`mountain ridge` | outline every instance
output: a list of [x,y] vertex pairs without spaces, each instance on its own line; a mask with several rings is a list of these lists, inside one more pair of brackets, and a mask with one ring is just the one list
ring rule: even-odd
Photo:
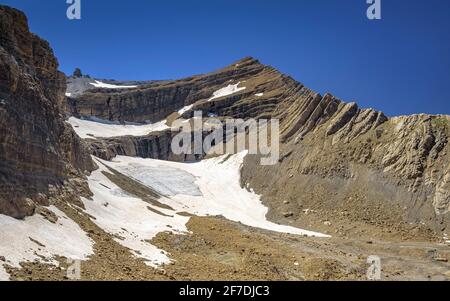
[[[346,103],[329,94],[321,95],[275,69],[249,57],[212,73],[176,80],[145,83],[106,81],[81,77],[81,89],[74,95],[65,96],[71,83],[58,69],[58,63],[48,43],[29,32],[24,13],[0,5],[0,228],[0,280],[81,280],[366,280],[367,260],[377,253],[383,265],[383,279],[405,280],[448,279],[450,186],[449,142],[450,120],[448,116],[418,115],[390,118],[372,109],[360,109],[356,103]],[[212,157],[173,155],[170,149],[175,121],[190,122],[196,109],[209,118],[222,120],[230,118],[280,119],[280,158],[274,166],[261,166],[261,155],[250,155],[245,152]],[[80,263],[79,275],[71,275],[73,262]]]
[[[387,118],[382,112],[371,109],[362,109],[355,103],[346,103],[330,94],[320,95],[272,67],[261,64],[258,60],[249,57],[210,73],[162,83],[158,82],[127,90],[93,89],[76,98],[69,114],[87,115],[110,120],[141,122],[148,119],[158,120],[183,118],[190,119],[195,111],[202,111],[203,116],[213,115],[222,118],[232,118],[279,119],[283,161],[273,167],[257,167],[258,160],[248,160],[243,169],[244,181],[249,181],[257,186],[269,186],[256,179],[264,174],[278,174],[283,170],[279,185],[283,187],[295,182],[295,175],[308,175],[348,181],[356,174],[353,164],[364,165],[364,173],[373,172],[381,177],[376,182],[387,181],[389,190],[372,191],[370,198],[387,205],[386,212],[395,210],[397,214],[390,222],[400,218],[405,223],[426,224],[439,232],[448,224],[450,197],[448,191],[448,141],[450,125],[450,116],[422,114]],[[170,155],[171,129],[141,137],[114,137],[91,142],[95,154],[105,159],[110,159],[117,155],[125,155],[168,160],[181,160]],[[241,91],[211,100],[211,94],[226,86],[236,85]],[[281,198],[281,194],[272,195],[271,189],[258,187],[257,191],[274,199]],[[295,157],[293,166],[286,167],[296,172],[285,170],[285,164]],[[396,207],[404,203],[405,214]],[[175,112],[187,106],[188,110],[179,114]],[[280,209],[279,221],[286,221]],[[361,186],[371,185],[367,178]],[[305,193],[294,189],[296,196]],[[405,192],[393,193],[389,191],[397,189]],[[416,206],[426,208],[421,212]],[[306,152],[307,148],[315,151]],[[128,111],[127,105],[133,108]]]

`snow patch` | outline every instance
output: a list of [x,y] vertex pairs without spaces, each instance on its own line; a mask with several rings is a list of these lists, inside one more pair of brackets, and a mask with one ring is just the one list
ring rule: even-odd
[[9,281],[10,279],[10,275],[7,273],[2,264],[0,264],[0,281]]
[[[265,218],[269,210],[261,203],[260,196],[240,186],[240,170],[247,151],[232,156],[228,155],[193,163],[183,163],[119,156],[111,162],[102,162],[156,190],[162,187],[178,187],[187,186],[183,189],[188,190],[200,188],[201,196],[190,193],[180,193],[159,202],[172,201],[171,207],[178,210],[201,216],[213,215],[217,216],[221,215],[230,220],[254,227],[278,232],[312,236],[321,237],[329,237],[323,234],[288,226],[281,225],[270,222]],[[181,170],[190,174],[196,179],[195,183],[186,180],[186,175]],[[164,173],[171,175],[162,177],[149,176],[153,173]],[[150,177],[143,176],[146,168],[150,168],[146,174]]]
[[178,111],[179,116],[180,115],[184,115],[183,114],[189,111],[193,108],[193,105],[189,105],[182,108],[182,109]]
[[[115,240],[120,244],[130,249],[135,256],[145,259],[147,264],[155,267],[162,264],[170,263],[170,260],[164,251],[150,244],[148,241],[155,237],[158,233],[169,231],[175,233],[182,233],[187,231],[186,224],[190,218],[178,215],[174,211],[153,206],[150,204],[138,198],[130,196],[107,178],[102,172],[109,172],[104,165],[100,164],[106,162],[98,159],[100,168],[92,173],[88,180],[90,188],[93,194],[92,200],[82,198],[87,213],[94,217],[93,222],[107,232],[116,236]],[[157,211],[148,210],[150,208]],[[157,214],[158,211],[163,214]]]
[[254,94],[256,95],[254,96],[261,97],[265,94],[263,93],[258,93],[256,94]]
[[149,166],[138,163],[130,163],[129,165],[123,166],[119,169],[122,173],[152,188],[161,194],[167,196],[174,196],[180,194],[190,196],[202,196],[202,194],[198,187],[195,183],[196,179],[193,175],[183,170],[168,166]]
[[231,95],[246,89],[246,87],[237,88],[239,87],[240,82],[234,85],[231,84],[213,93],[213,96],[207,101],[211,101],[215,99]]
[[166,120],[161,121],[153,124],[144,124],[140,125],[132,124],[127,124],[123,125],[116,122],[112,122],[98,119],[90,118],[90,120],[80,119],[74,117],[70,117],[68,122],[79,136],[84,139],[88,138],[93,139],[96,137],[101,137],[106,138],[124,136],[145,136],[152,132],[162,131],[171,128],[166,125]]
[[66,92],[68,93],[65,93],[66,98],[67,97],[71,97],[72,93]]
[[[61,211],[53,206],[47,208],[59,217],[55,225],[44,218],[44,217],[38,214],[28,217],[24,220],[18,220],[4,215],[0,215],[0,256],[4,256],[7,264],[13,267],[20,268],[20,262],[26,262],[43,261],[43,257],[50,263],[57,266],[58,262],[53,258],[56,256],[66,257],[75,260],[86,260],[89,256],[93,254],[93,242],[81,228],[74,221],[70,219]],[[1,265],[0,267],[0,279],[9,278]]]
[[139,87],[135,85],[125,86],[126,85],[121,86],[117,85],[104,83],[100,81],[96,80],[95,79],[95,83],[89,83],[93,86],[97,88],[115,89],[125,89],[136,88]]
[[[240,186],[240,171],[246,152],[231,156],[225,156],[193,163],[181,163],[120,156],[110,162],[95,158],[100,168],[92,173],[88,178],[89,187],[93,194],[92,200],[82,198],[87,213],[95,218],[93,222],[110,234],[116,236],[115,240],[126,248],[130,249],[135,256],[145,259],[148,265],[156,267],[171,262],[166,252],[151,244],[150,240],[162,232],[171,232],[181,234],[188,233],[186,225],[190,218],[176,213],[186,212],[200,216],[217,216],[221,215],[230,220],[242,223],[251,226],[278,232],[321,237],[328,237],[322,234],[287,226],[280,225],[267,221],[266,216],[268,209],[262,204],[258,195]],[[146,202],[125,192],[107,178],[103,172],[110,172],[106,165],[163,194],[157,201],[173,209],[161,208]]]

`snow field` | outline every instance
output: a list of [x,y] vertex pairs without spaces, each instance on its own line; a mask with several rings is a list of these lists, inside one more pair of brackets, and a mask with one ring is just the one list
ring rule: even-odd
[[[164,187],[184,187],[175,189],[180,193],[174,195],[173,190],[169,198],[176,202],[175,207],[172,203],[172,208],[201,216],[214,216],[221,215],[230,220],[254,227],[278,232],[319,237],[329,237],[323,234],[288,226],[280,225],[267,221],[266,216],[268,209],[261,203],[260,196],[240,186],[240,170],[247,151],[231,156],[227,155],[194,163],[181,163],[119,156],[111,162],[104,162],[108,165],[122,173],[163,194],[168,194]],[[194,183],[185,179],[187,176],[179,171],[189,173],[196,179]],[[187,193],[196,189],[200,190],[201,194]],[[163,177],[157,176],[159,172],[163,172],[167,175]],[[157,171],[155,176],[151,176],[155,171]],[[176,206],[181,203],[182,207]],[[163,202],[168,200],[159,200]]]
[[125,85],[123,86],[117,85],[104,83],[100,81],[96,80],[95,81],[94,83],[89,83],[93,86],[97,88],[115,89],[125,89],[136,88],[139,87],[134,85],[126,86]]
[[[145,259],[147,264],[154,267],[171,261],[164,251],[150,244],[148,241],[155,237],[158,233],[168,231],[176,233],[182,233],[188,231],[185,226],[190,218],[178,215],[174,211],[161,208],[152,205],[138,198],[129,195],[118,187],[105,176],[102,172],[110,172],[100,163],[105,162],[98,160],[100,168],[92,173],[89,179],[89,186],[94,195],[92,200],[86,199],[82,199],[86,208],[86,212],[95,218],[94,222],[106,232],[116,236],[115,240],[122,245],[130,249],[137,256]],[[156,210],[162,214],[149,210],[149,208]]]
[[[58,261],[52,260],[55,256],[60,256],[75,260],[86,260],[89,256],[93,254],[93,242],[81,228],[53,205],[47,208],[59,217],[55,225],[38,214],[28,217],[24,220],[18,220],[4,215],[0,215],[0,256],[4,256],[8,265],[19,268],[21,262],[25,262],[42,261],[42,257],[48,259],[50,264],[58,265]],[[7,280],[8,275],[0,263],[0,280]]]
[[141,124],[143,125],[127,124],[123,125],[113,122],[103,121],[96,119],[87,120],[70,117],[68,122],[79,136],[84,139],[95,139],[95,137],[99,137],[106,138],[124,136],[144,136],[149,134],[152,132],[162,131],[171,128],[166,125],[166,120],[161,121],[153,124]]

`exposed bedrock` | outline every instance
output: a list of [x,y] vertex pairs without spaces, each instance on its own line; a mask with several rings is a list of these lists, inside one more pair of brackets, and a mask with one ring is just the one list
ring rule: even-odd
[[[392,118],[377,126],[379,115],[367,110],[361,118],[342,118],[348,113],[342,113],[300,140],[292,141],[282,145],[280,163],[274,166],[260,166],[258,158],[248,157],[243,168],[243,182],[249,182],[254,189],[263,196],[269,206],[287,201],[302,208],[321,208],[332,212],[347,213],[359,221],[378,225],[377,221],[386,220],[386,226],[395,226],[399,223],[425,225],[436,232],[449,231],[450,207],[449,145],[448,140],[450,121],[449,116],[434,116],[420,115]],[[345,119],[347,124],[331,135],[330,130],[337,124],[342,124]],[[349,112],[352,107],[348,106],[345,112]],[[367,124],[362,127],[357,124]]]
[[139,122],[160,120],[183,107],[192,104],[196,101],[210,97],[214,91],[218,90],[229,81],[252,76],[260,72],[265,67],[254,63],[252,59],[246,59],[241,62],[243,68],[238,68],[230,67],[211,74],[190,77],[181,80],[167,81],[159,81],[141,85],[137,88],[133,89],[120,90],[108,89],[92,89],[75,98],[69,98],[68,111],[75,116],[84,115],[95,116],[106,120]]
[[44,194],[49,193],[49,188],[60,186],[69,178],[80,174],[85,170],[91,170],[93,166],[85,145],[64,121],[63,110],[66,89],[65,76],[57,70],[58,63],[49,44],[29,31],[25,15],[17,10],[0,5],[0,213],[20,218],[33,213],[36,203],[46,203]]
[[[268,203],[277,198],[283,198],[286,194],[298,199],[306,190],[301,189],[306,178],[311,177],[333,182],[347,181],[345,187],[353,185],[364,187],[386,187],[386,189],[365,189],[359,192],[367,197],[367,202],[380,202],[389,206],[393,204],[405,204],[398,214],[406,220],[429,225],[440,230],[447,228],[449,211],[449,142],[450,116],[418,115],[390,118],[375,110],[359,108],[356,103],[346,103],[328,93],[323,96],[309,89],[302,84],[270,67],[264,65],[252,58],[246,58],[213,73],[172,81],[159,81],[141,85],[137,88],[124,90],[102,89],[89,90],[80,96],[68,99],[70,112],[75,115],[92,115],[103,119],[140,122],[146,120],[156,121],[167,118],[171,122],[178,117],[177,111],[191,104],[190,110],[183,111],[182,118],[193,118],[193,111],[201,110],[205,116],[264,119],[276,118],[280,120],[281,159],[279,164],[269,167],[259,166],[259,160],[247,160],[243,167],[244,180],[254,187],[266,198]],[[100,139],[93,144],[105,159],[118,154],[176,160],[170,154],[168,142],[171,135],[158,133],[145,137]],[[237,87],[238,91],[217,97],[215,92],[231,85]],[[330,197],[342,190],[340,186],[331,185],[329,189]],[[280,189],[291,185],[298,187],[291,192]],[[364,174],[377,176],[364,177],[356,170],[364,170]],[[393,190],[405,191],[398,193]]]
[[[146,158],[179,162],[197,161],[208,157],[207,150],[203,149],[199,151],[195,151],[194,136],[194,132],[188,133],[186,140],[192,141],[189,147],[190,152],[179,154],[175,154],[172,149],[172,143],[177,140],[182,147],[181,141],[174,138],[181,133],[177,131],[166,130],[159,132],[155,132],[145,136],[128,136],[108,138],[102,138],[94,140],[90,140],[91,150],[92,154],[104,160],[111,160],[117,156],[126,156]],[[206,138],[211,135],[211,131],[196,132],[200,140],[203,144]]]

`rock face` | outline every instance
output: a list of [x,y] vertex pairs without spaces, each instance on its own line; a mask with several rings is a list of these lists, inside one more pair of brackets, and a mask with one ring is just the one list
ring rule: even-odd
[[141,137],[130,137],[132,136],[99,139],[95,141],[90,142],[93,155],[105,160],[110,160],[117,156],[126,156],[176,161],[176,157],[172,154],[170,144],[171,146],[172,135],[171,131],[164,131]]
[[70,98],[68,108],[69,112],[75,116],[85,115],[94,116],[102,119],[114,121],[131,121],[136,122],[153,121],[157,121],[162,119],[184,106],[192,104],[199,100],[207,98],[211,96],[213,92],[221,88],[229,81],[252,76],[258,73],[264,69],[264,65],[256,64],[254,60],[243,61],[243,68],[239,68],[229,67],[214,73],[200,76],[196,76],[176,81],[157,81],[142,85],[137,88],[133,89],[120,90],[116,89],[91,89],[76,98]]
[[[93,155],[105,160],[110,160],[117,156],[126,156],[164,160],[179,162],[183,162],[200,160],[208,157],[204,150],[201,154],[174,154],[171,147],[174,137],[180,132],[178,131],[165,130],[160,132],[155,132],[145,136],[136,137],[130,136],[96,139],[98,140],[90,140],[91,150]],[[206,137],[211,134],[211,131],[203,131],[201,134],[201,138],[204,143]],[[191,141],[194,141],[194,133],[191,131]],[[195,149],[193,142],[191,145],[191,150]]]
[[32,214],[36,203],[45,203],[45,194],[49,192],[49,187],[55,189],[70,177],[80,175],[83,170],[92,170],[93,165],[84,144],[64,121],[63,109],[65,98],[64,94],[66,89],[65,76],[57,70],[58,64],[48,43],[29,32],[27,20],[24,14],[14,9],[0,5],[0,213],[19,218]]
[[[300,208],[310,206],[330,212],[342,212],[349,210],[358,221],[378,224],[381,215],[389,216],[392,221],[427,225],[435,230],[445,230],[449,223],[449,172],[450,166],[448,138],[450,134],[450,117],[422,115],[388,118],[381,112],[370,109],[360,109],[356,103],[345,103],[330,94],[322,96],[271,67],[263,65],[253,58],[245,58],[225,68],[212,73],[174,81],[159,81],[141,85],[137,88],[124,90],[92,89],[69,101],[70,113],[74,115],[90,115],[104,119],[137,122],[148,120],[154,121],[178,118],[176,112],[185,106],[192,105],[192,109],[182,113],[182,118],[191,118],[193,110],[200,110],[205,115],[246,119],[250,118],[261,119],[276,118],[280,120],[281,144],[280,163],[273,166],[260,166],[259,156],[248,156],[242,171],[242,179],[262,195],[267,205],[272,208],[273,219],[284,214],[281,206],[275,205],[287,200]],[[109,159],[117,154],[174,160],[169,151],[170,134],[166,132],[143,137],[122,137],[99,140],[93,143],[95,153]],[[230,85],[237,85],[239,92],[214,98],[214,92]]]

